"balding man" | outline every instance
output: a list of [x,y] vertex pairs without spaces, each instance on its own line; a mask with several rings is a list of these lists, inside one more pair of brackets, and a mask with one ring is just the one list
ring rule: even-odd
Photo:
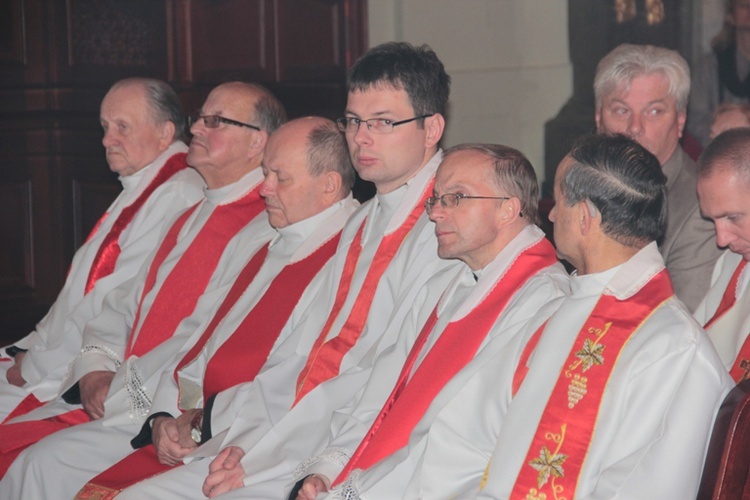
[[[6,465],[25,445],[56,429],[104,416],[104,401],[108,393],[121,394],[120,388],[126,388],[130,419],[139,420],[147,414],[150,403],[149,389],[143,385],[148,376],[180,348],[188,336],[202,320],[226,287],[233,282],[247,258],[260,250],[273,236],[260,194],[263,175],[260,167],[267,138],[285,119],[285,112],[280,103],[264,87],[238,82],[221,84],[211,92],[191,128],[193,136],[186,160],[203,176],[207,186],[205,199],[179,215],[163,235],[150,260],[133,280],[107,294],[101,313],[83,326],[83,348],[70,369],[62,397],[1,427],[0,434],[28,436],[23,441],[2,447],[0,461]],[[39,425],[38,420],[56,417],[55,426]],[[149,361],[139,361],[152,351]]]
[[736,129],[724,132],[711,142],[699,160],[698,194],[703,215],[713,221],[716,228],[717,245],[726,249],[716,264],[709,291],[695,313],[696,318],[703,325],[731,376],[737,382],[747,379],[750,368],[750,295],[748,284],[750,275],[745,266],[750,258],[750,195],[750,129]]
[[[349,195],[354,175],[343,138],[332,121],[321,118],[302,118],[281,126],[269,139],[263,162],[265,180],[261,189],[270,222],[278,232],[265,250],[248,261],[234,284],[192,337],[189,345],[173,358],[154,392],[151,415],[142,426],[133,424],[115,425],[108,406],[103,425],[95,422],[58,434],[30,449],[24,457],[25,466],[39,472],[55,469],[70,496],[97,472],[126,458],[86,486],[86,495],[100,492],[103,484],[112,489],[119,489],[168,469],[215,431],[210,422],[214,395],[249,380],[262,368],[269,354],[287,335],[291,324],[300,313],[294,310],[303,294],[318,294],[323,280],[315,278],[335,251],[341,229],[357,204]],[[64,468],[71,453],[87,457],[87,467]],[[47,479],[23,487],[20,493],[43,492],[32,488],[47,488]],[[133,452],[131,441],[140,431],[141,435],[132,444],[140,450]],[[20,477],[34,477],[28,468]],[[109,477],[117,477],[117,488]]]
[[15,354],[15,365],[7,358],[0,362],[0,380],[0,422],[23,401],[25,407],[55,398],[69,365],[81,349],[81,331],[74,326],[90,319],[101,311],[104,295],[131,278],[146,261],[164,228],[174,215],[199,201],[203,196],[203,181],[194,169],[189,168],[185,160],[185,121],[177,95],[170,86],[158,79],[132,78],[115,83],[102,100],[100,118],[104,134],[102,141],[110,169],[119,175],[123,190],[101,218],[86,241],[75,254],[64,286],[48,313],[30,334],[6,351]]
[[675,294],[693,311],[707,291],[713,266],[721,253],[715,243],[715,233],[711,223],[701,218],[696,192],[697,177],[695,164],[679,145],[686,119],[686,108],[690,87],[690,72],[686,61],[675,51],[653,46],[624,44],[617,47],[600,61],[594,83],[596,103],[596,121],[599,132],[621,133],[631,137],[657,157],[667,178],[667,226],[660,250],[673,281]]

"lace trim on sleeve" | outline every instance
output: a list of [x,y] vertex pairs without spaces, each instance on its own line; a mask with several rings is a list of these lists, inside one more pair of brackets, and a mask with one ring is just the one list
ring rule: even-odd
[[83,347],[75,359],[77,360],[88,354],[101,354],[112,360],[115,364],[118,368],[122,363],[119,359],[118,355],[112,350],[107,347],[93,344],[88,344]]
[[331,462],[341,466],[343,468],[349,462],[350,457],[342,448],[327,448],[320,454],[314,457],[306,459],[295,468],[294,475],[294,482],[298,481],[308,475],[308,471],[313,465],[322,461]]
[[333,499],[348,500],[360,500],[359,487],[359,477],[362,472],[362,469],[354,469],[349,475],[345,481],[331,490],[331,495]]
[[138,358],[130,357],[126,363],[125,387],[128,395],[130,415],[131,420],[138,422],[143,422],[148,415],[152,404],[152,400],[145,388],[143,378],[135,362]]

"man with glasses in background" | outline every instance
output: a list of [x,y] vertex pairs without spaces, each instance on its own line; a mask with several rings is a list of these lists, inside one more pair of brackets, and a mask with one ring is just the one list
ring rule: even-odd
[[[71,366],[58,398],[45,405],[0,426],[0,434],[6,436],[0,449],[0,466],[3,472],[24,448],[52,432],[104,416],[104,402],[108,393],[125,388],[129,396],[131,418],[142,418],[150,405],[150,396],[143,383],[152,370],[158,370],[186,340],[185,332],[192,333],[234,280],[246,261],[273,237],[260,192],[263,176],[260,166],[268,136],[287,118],[282,105],[264,87],[240,82],[221,84],[210,93],[200,112],[192,121],[191,131],[193,135],[186,161],[201,174],[207,185],[204,200],[179,215],[163,234],[151,258],[133,279],[108,294],[100,314],[79,327],[83,333],[83,348]],[[139,358],[152,351],[156,353],[149,357],[149,364],[139,364]],[[18,440],[8,436],[24,436]]]

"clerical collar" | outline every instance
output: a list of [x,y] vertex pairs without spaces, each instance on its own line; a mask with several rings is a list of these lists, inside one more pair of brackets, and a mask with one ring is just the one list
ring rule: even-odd
[[380,213],[377,217],[384,216],[388,220],[393,215],[400,204],[408,186],[405,184],[390,192],[385,194],[377,193],[376,195],[378,200]]
[[600,295],[611,280],[615,276],[622,265],[619,265],[602,272],[583,275],[578,275],[575,270],[570,277],[571,295],[574,296]]
[[295,249],[313,233],[324,221],[341,208],[346,199],[336,203],[317,214],[297,222],[276,230],[277,231],[268,248],[284,251],[283,248],[290,248]]

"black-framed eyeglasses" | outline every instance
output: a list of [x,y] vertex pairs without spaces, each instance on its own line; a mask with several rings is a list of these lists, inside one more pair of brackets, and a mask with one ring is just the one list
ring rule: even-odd
[[425,201],[425,208],[428,214],[430,213],[432,209],[439,201],[441,206],[441,207],[449,209],[456,208],[459,204],[460,200],[467,199],[467,200],[474,199],[483,199],[506,200],[510,199],[510,197],[499,197],[477,196],[472,196],[461,193],[446,193],[438,197],[428,197]]
[[245,127],[253,129],[257,131],[261,131],[260,127],[231,119],[218,115],[203,115],[197,114],[189,117],[189,123],[190,127],[202,119],[206,127],[210,129],[218,128],[221,123],[242,127]]
[[394,127],[414,121],[430,117],[435,113],[430,113],[399,121],[394,121],[390,119],[382,118],[372,118],[365,121],[355,117],[346,117],[338,118],[336,122],[340,131],[346,133],[356,133],[359,129],[362,123],[366,124],[369,131],[378,134],[384,134],[391,133]]

